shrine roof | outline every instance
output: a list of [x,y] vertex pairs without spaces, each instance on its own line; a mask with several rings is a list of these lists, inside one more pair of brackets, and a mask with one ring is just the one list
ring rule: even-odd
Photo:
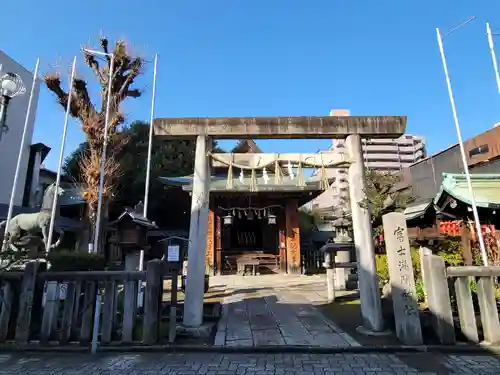
[[[500,208],[500,174],[471,174],[470,176],[475,200],[477,207],[488,208]],[[468,205],[472,205],[472,198],[469,192],[466,176],[462,174],[457,174],[443,173],[444,178],[440,190],[434,200],[434,204],[439,206],[446,203],[446,197],[450,196]]]
[[[283,176],[281,183],[275,183],[274,176],[270,176],[267,185],[262,177],[257,178],[257,192],[280,192],[321,191],[321,181],[317,176],[309,177],[304,177],[305,186],[297,186],[297,179],[292,180],[287,176]],[[251,177],[244,177],[241,182],[239,178],[233,178],[233,186],[231,189],[227,189],[227,177],[223,176],[212,176],[210,190],[212,192],[250,192],[251,181]],[[165,184],[165,185],[182,187],[183,191],[192,191],[193,176],[185,176],[183,177],[159,177],[159,180]]]
[[424,215],[429,207],[431,207],[432,203],[433,202],[428,200],[428,201],[418,203],[416,202],[413,204],[405,208],[404,213],[406,220],[412,220]]
[[109,226],[113,226],[115,225],[127,217],[128,217],[135,223],[142,226],[152,229],[156,229],[158,228],[156,224],[138,212],[133,208],[125,208],[124,212],[114,221],[110,223],[109,222]]

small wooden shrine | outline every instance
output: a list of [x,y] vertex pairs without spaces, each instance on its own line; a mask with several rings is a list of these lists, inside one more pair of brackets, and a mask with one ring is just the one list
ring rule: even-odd
[[[244,140],[239,143],[231,153],[213,155],[209,205],[209,212],[206,249],[206,266],[208,274],[226,274],[241,271],[239,262],[242,258],[258,260],[260,273],[302,273],[299,219],[299,207],[313,199],[327,189],[330,183],[324,170],[319,177],[305,177],[302,168],[307,162],[302,163],[301,156],[286,161],[277,154],[263,154],[253,140]],[[165,177],[160,179],[169,186],[178,186],[187,192],[192,193],[192,176],[175,178]],[[325,156],[324,166],[329,166],[329,159]],[[308,157],[320,159],[322,155]]]
[[126,208],[120,216],[114,221],[109,224],[110,234],[109,242],[111,246],[111,253],[114,254],[114,258],[121,258],[130,253],[137,253],[141,250],[149,250],[147,231],[153,229],[157,229],[156,224],[143,216],[143,205],[141,201],[133,208]]

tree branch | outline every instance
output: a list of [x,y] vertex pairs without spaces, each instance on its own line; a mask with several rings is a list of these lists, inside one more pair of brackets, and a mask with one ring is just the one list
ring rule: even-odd
[[87,84],[84,80],[80,79],[74,79],[74,84],[73,82],[75,96],[79,109],[79,117],[82,121],[86,119],[95,115],[95,108],[89,95],[87,88]]
[[106,80],[102,73],[98,62],[94,55],[84,50],[83,49],[84,57],[85,61],[87,64],[92,70],[98,79],[102,87],[106,85]]
[[[69,95],[62,89],[60,77],[58,73],[53,74],[45,75],[44,80],[47,88],[55,94],[59,102],[64,109],[68,108],[67,107]],[[77,103],[72,99],[71,104],[70,113],[72,117],[79,118],[79,107]]]
[[[131,63],[127,70],[131,70],[127,75],[118,93],[118,98],[123,99],[126,97],[126,92],[129,91],[129,87],[136,77],[140,74],[140,70],[142,66],[142,59],[138,57]],[[132,90],[133,91],[138,91],[136,90]],[[137,97],[141,95],[139,93],[139,95]]]
[[105,56],[107,60],[108,64],[108,66],[110,66],[111,60],[109,54],[108,45],[109,43],[107,38],[106,37],[102,37],[101,39],[100,37],[100,44],[103,51],[106,55]]

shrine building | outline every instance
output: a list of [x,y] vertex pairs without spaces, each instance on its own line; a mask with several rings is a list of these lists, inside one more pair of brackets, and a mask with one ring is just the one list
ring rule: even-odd
[[[314,177],[305,176],[300,164],[283,161],[272,154],[263,154],[253,140],[242,140],[229,154],[215,154],[216,158],[212,159],[209,201],[209,210],[205,259],[207,273],[211,275],[232,274],[239,272],[237,259],[258,259],[259,273],[302,273],[299,208],[322,193],[331,183],[325,173]],[[193,176],[185,177],[161,177],[161,181],[170,187],[177,186],[188,194],[192,194]],[[256,161],[255,157],[263,158],[262,154],[268,156],[270,161]]]

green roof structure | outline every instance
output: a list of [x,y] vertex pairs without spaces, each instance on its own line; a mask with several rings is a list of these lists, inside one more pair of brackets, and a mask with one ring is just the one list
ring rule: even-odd
[[[500,208],[500,174],[470,174],[475,201],[478,208],[485,208],[496,209]],[[434,205],[439,206],[446,205],[446,198],[451,197],[459,201],[468,205],[472,205],[472,198],[469,191],[465,174],[457,174],[443,173],[444,178],[440,189],[434,200]]]

